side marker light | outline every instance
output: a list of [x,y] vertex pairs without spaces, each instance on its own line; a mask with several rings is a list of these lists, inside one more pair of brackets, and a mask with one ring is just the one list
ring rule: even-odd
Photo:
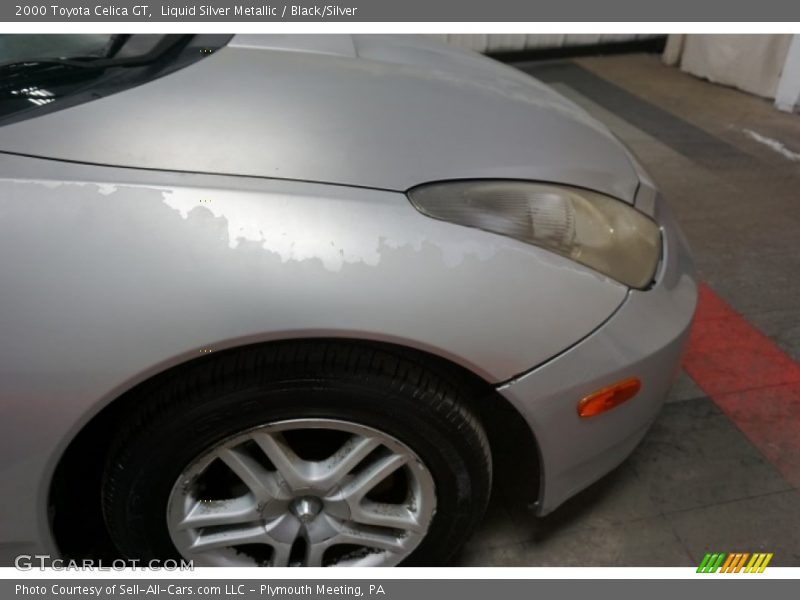
[[595,416],[616,407],[635,396],[641,390],[641,383],[638,378],[632,377],[603,388],[583,398],[578,404],[578,415],[583,418],[587,418]]

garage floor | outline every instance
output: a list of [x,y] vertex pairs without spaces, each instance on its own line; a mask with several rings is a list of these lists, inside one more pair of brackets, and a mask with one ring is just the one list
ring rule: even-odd
[[774,552],[772,565],[798,566],[800,555],[800,116],[780,113],[767,101],[697,79],[662,65],[657,55],[627,55],[514,65],[548,82],[603,121],[634,150],[661,188],[693,248],[702,286],[699,308],[681,376],[652,431],[630,459],[617,470],[545,518],[535,518],[515,491],[519,485],[501,467],[487,519],[454,564],[476,566],[697,566],[706,552]]

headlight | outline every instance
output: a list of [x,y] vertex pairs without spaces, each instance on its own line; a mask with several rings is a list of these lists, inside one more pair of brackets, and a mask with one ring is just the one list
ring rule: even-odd
[[514,181],[465,181],[429,184],[412,189],[408,195],[413,205],[425,215],[453,223],[485,230],[535,245],[569,258],[634,288],[646,288],[652,281],[660,256],[660,232],[655,222],[626,203],[595,192],[562,186]]

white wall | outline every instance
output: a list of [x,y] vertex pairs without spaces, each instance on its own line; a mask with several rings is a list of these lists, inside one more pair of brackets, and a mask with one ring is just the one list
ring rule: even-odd
[[731,35],[727,34],[699,34],[695,35],[670,35],[663,55],[664,63],[676,66],[689,73],[716,83],[727,85],[770,99],[775,99],[775,105],[784,110],[791,111],[797,107],[800,94],[800,36],[788,34]]
[[500,52],[539,49],[601,44],[613,42],[628,41],[658,37],[653,35],[643,34],[437,34],[436,37],[461,47],[480,52]]
[[775,105],[781,110],[789,112],[796,111],[800,111],[800,34],[795,34],[789,47],[783,69],[776,93],[775,100]]

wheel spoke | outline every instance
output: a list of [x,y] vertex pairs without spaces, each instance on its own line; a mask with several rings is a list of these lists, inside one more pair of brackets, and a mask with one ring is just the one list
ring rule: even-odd
[[288,567],[291,554],[292,544],[285,544],[273,543],[271,545],[273,552],[270,565],[273,567]]
[[307,462],[302,460],[290,447],[281,433],[258,432],[253,435],[253,439],[275,466],[280,475],[292,489],[301,489],[309,486]]
[[191,552],[204,552],[209,550],[239,545],[248,544],[269,543],[270,539],[266,534],[263,525],[254,525],[249,527],[244,527],[222,531],[207,533],[201,533],[188,549]]
[[210,501],[198,500],[191,509],[183,520],[177,527],[182,530],[186,529],[224,525],[232,525],[252,522],[258,520],[260,516],[257,504],[251,496],[245,496],[229,500],[216,500]]
[[272,548],[273,554],[271,561],[271,566],[288,566],[293,545],[295,541],[301,533],[302,527],[301,523],[290,514],[287,513],[269,523],[266,527],[266,532],[269,539],[269,544]]
[[364,501],[351,509],[351,517],[352,521],[362,524],[374,526],[386,527],[398,530],[409,531],[420,531],[424,530],[411,510],[403,505],[370,502]]
[[400,552],[405,548],[404,539],[390,533],[367,527],[352,526],[343,529],[334,541],[337,543],[358,545],[393,552]]
[[327,548],[327,544],[312,544],[308,543],[303,563],[304,567],[321,567],[324,555]]
[[374,450],[382,444],[378,438],[357,435],[352,435],[322,466],[322,475],[316,479],[318,486],[328,488],[339,482]]
[[248,488],[258,501],[264,501],[277,496],[280,492],[272,474],[251,457],[240,450],[235,448],[221,448],[216,453],[217,457],[224,462]]
[[407,463],[407,457],[397,454],[390,454],[379,459],[370,465],[361,472],[350,482],[344,487],[343,492],[344,497],[356,504],[361,498],[379,483]]

